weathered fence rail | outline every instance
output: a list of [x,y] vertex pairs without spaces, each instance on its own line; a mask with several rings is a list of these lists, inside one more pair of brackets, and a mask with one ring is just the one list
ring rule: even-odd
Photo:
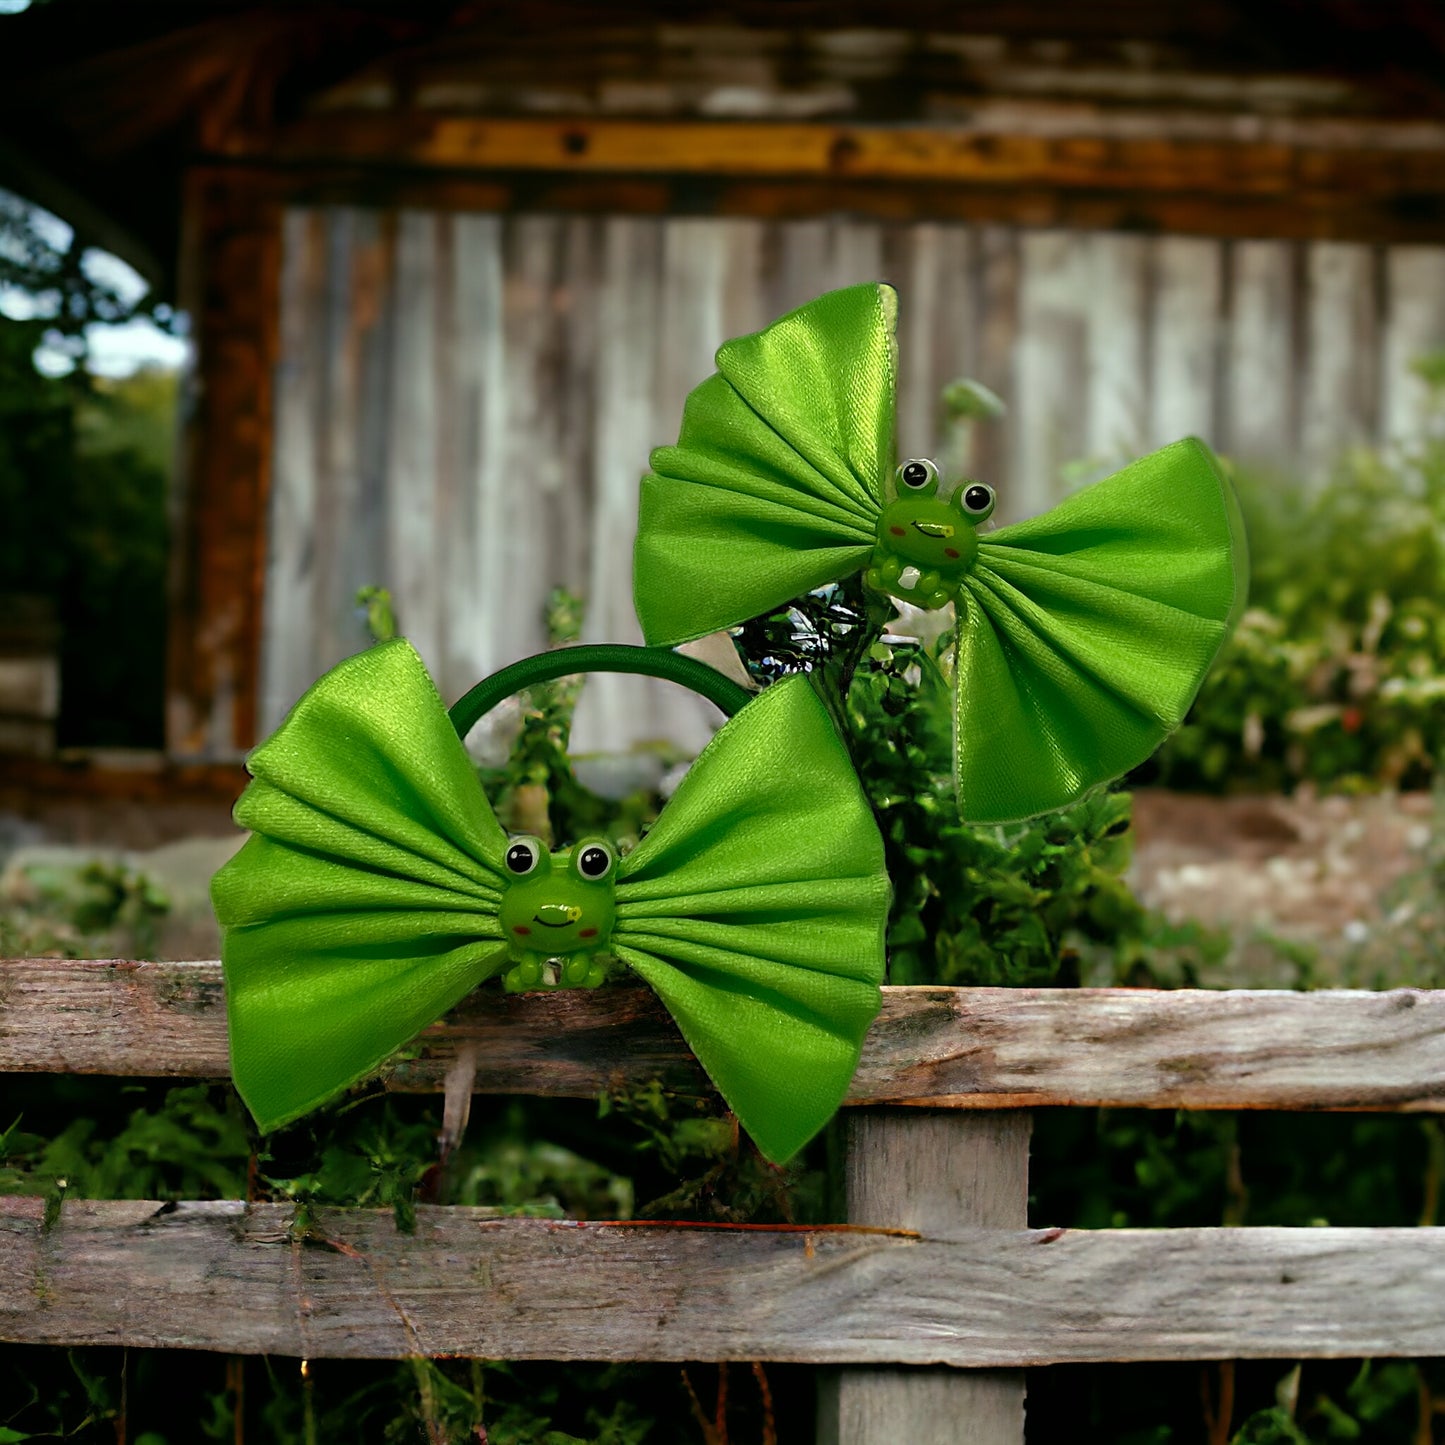
[[399,1234],[389,1210],[322,1210],[307,1240],[291,1238],[292,1208],[274,1204],[75,1201],[47,1228],[42,1200],[11,1200],[0,1206],[0,1330],[6,1338],[61,1345],[106,1344],[325,1357],[381,1358],[420,1354],[585,1360],[750,1360],[997,1367],[1092,1361],[1445,1354],[1445,1229],[964,1230],[928,1238],[844,1226],[817,1230],[598,1224],[499,1218],[468,1208],[421,1207],[414,1235]]
[[[883,1010],[867,1040],[849,1103],[988,1109],[1071,1105],[1203,1109],[1445,1110],[1445,991],[1236,991],[886,987]],[[222,978],[219,962],[146,962],[0,959],[0,1071],[215,1078],[229,1077]],[[692,1093],[707,1088],[705,1077],[653,992],[641,986],[518,998],[482,991],[421,1036],[415,1056],[399,1058],[382,1077],[388,1089],[438,1091],[461,1045],[477,1045],[476,1092],[588,1098],[609,1088],[659,1078],[670,1088]]]
[[[290,1206],[260,1203],[0,1200],[0,1339],[64,1345],[89,1343],[361,1358],[451,1354],[514,1358],[791,1361],[832,1367],[822,1378],[819,1445],[1020,1444],[1023,1428],[1023,1367],[1064,1362],[1445,1354],[1445,1228],[1264,1228],[1091,1231],[1027,1227],[1029,1109],[1043,1105],[1445,1111],[1445,992],[1248,992],[889,988],[855,1078],[846,1129],[847,1224],[805,1229],[502,1219],[487,1210],[421,1207],[410,1235],[378,1210],[322,1210],[301,1229]],[[223,1078],[229,1073],[219,964],[0,960],[0,1071]],[[476,1091],[583,1097],[652,1078],[691,1093],[707,1083],[649,990],[621,987],[592,993],[506,998],[481,993],[432,1029],[382,1076],[389,1089],[439,1090],[462,1048],[477,1059]]]

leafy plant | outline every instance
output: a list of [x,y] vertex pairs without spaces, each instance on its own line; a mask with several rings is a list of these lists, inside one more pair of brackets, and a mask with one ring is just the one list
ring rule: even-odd
[[[1328,482],[1316,491],[1291,480],[1242,472],[1235,477],[1252,543],[1251,607],[1203,688],[1190,718],[1139,776],[1183,788],[1280,790],[1305,782],[1337,788],[1426,786],[1445,756],[1445,443],[1433,431],[1423,441],[1394,453],[1359,448],[1344,455]],[[1436,413],[1445,416],[1445,365],[1431,357],[1416,368],[1432,388]]]
[[[784,1171],[765,1164],[714,1102],[670,1095],[656,1084],[589,1103],[521,1100],[477,1111],[465,1141],[442,1162],[438,1101],[366,1091],[258,1145],[232,1095],[209,1086],[98,1088],[88,1080],[35,1078],[16,1085],[0,1139],[0,1191],[58,1197],[246,1197],[292,1204],[297,1234],[320,1230],[327,1206],[387,1208],[408,1229],[422,1203],[464,1204],[528,1216],[808,1222],[826,1218],[824,1140]],[[889,605],[852,582],[813,594],[738,630],[739,656],[758,681],[805,670],[832,707],[880,822],[896,897],[888,934],[893,982],[966,984],[1190,983],[1228,947],[1223,935],[1198,925],[1171,926],[1142,907],[1124,881],[1131,847],[1129,795],[1099,793],[1060,813],[1003,829],[962,824],[951,791],[948,636],[888,631]],[[1421,780],[1434,772],[1440,722],[1428,695],[1441,671],[1441,600],[1425,584],[1438,562],[1443,464],[1424,446],[1408,461],[1350,458],[1315,512],[1298,493],[1241,478],[1256,551],[1255,607],[1155,774],[1178,784],[1274,786],[1345,772],[1351,782]],[[694,1382],[669,1367],[483,1362],[227,1361],[150,1352],[6,1350],[0,1350],[0,1439],[63,1438],[157,1444],[244,1438],[293,1445],[487,1441],[499,1445],[634,1445],[808,1438],[814,1388],[807,1373],[770,1369],[753,1392],[717,1380],[718,1406],[701,1407]],[[1445,1187],[1445,1138],[1436,1122],[1396,1118],[1056,1110],[1035,1119],[1032,1218],[1079,1227],[1439,1222]],[[1435,1364],[1282,1361],[1231,1364],[1231,1408],[1210,1419],[1210,1441],[1401,1444],[1428,1439],[1441,1381]],[[652,788],[611,803],[581,786],[566,755],[579,684],[564,679],[523,698],[509,758],[481,776],[501,816],[519,829],[561,839],[605,831],[625,849],[655,818],[663,798]],[[1041,1371],[1029,1384],[1033,1435],[1136,1445],[1200,1440],[1199,1372],[1193,1365]],[[122,925],[140,927],[164,905],[140,876],[106,865],[64,879],[35,876],[0,899],[0,942],[86,952]],[[1380,978],[1419,980],[1437,948],[1445,876],[1435,853],[1390,903],[1395,924],[1370,941]],[[554,645],[580,636],[580,600],[558,591],[548,613]],[[957,429],[993,412],[991,399],[960,385],[944,401]],[[379,640],[406,626],[379,587],[359,599]]]
[[146,956],[154,950],[156,925],[169,912],[170,902],[164,891],[145,873],[121,861],[97,859],[75,862],[68,858],[49,861],[42,855],[13,865],[0,875],[0,951],[9,956]]

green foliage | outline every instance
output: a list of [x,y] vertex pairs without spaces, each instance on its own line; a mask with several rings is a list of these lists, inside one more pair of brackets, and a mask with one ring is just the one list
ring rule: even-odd
[[[1249,1415],[1231,1441],[1231,1445],[1332,1445],[1341,1441],[1376,1441],[1407,1438],[1419,1420],[1418,1409],[1422,1396],[1428,1405],[1429,1391],[1419,1366],[1406,1361],[1366,1362],[1360,1365],[1352,1379],[1336,1390],[1318,1389],[1302,1400],[1303,1369],[1297,1365],[1276,1387],[1280,1403]],[[1415,1433],[1417,1439],[1433,1438],[1427,1418],[1424,1434]]]
[[368,632],[373,642],[383,642],[391,640],[398,635],[391,592],[384,587],[368,586],[357,591],[356,603],[364,612]]
[[[244,1198],[250,1147],[242,1110],[232,1090],[200,1084],[170,1089],[159,1107],[135,1107],[115,1133],[108,1133],[94,1116],[77,1116],[51,1137],[23,1132],[19,1118],[0,1134],[0,1193],[106,1199]],[[132,1096],[143,1091],[132,1085]]]
[[[1306,781],[1335,788],[1427,785],[1445,753],[1445,441],[1429,439],[1394,455],[1360,448],[1344,456],[1327,483],[1316,491],[1282,478],[1242,473],[1236,478],[1250,538],[1252,563],[1250,608],[1203,689],[1188,721],[1165,746],[1146,775],[1173,787],[1278,791]],[[1445,366],[1438,358],[1420,369],[1436,388],[1436,404],[1445,413]]]
[[73,461],[75,423],[71,398],[64,387],[38,374],[30,360],[44,329],[40,323],[0,320],[0,514],[7,522],[0,530],[0,573],[6,591],[54,592],[65,578],[63,554],[55,544],[65,532],[64,504]]
[[[643,788],[617,803],[598,796],[579,783],[568,754],[573,716],[583,685],[582,678],[563,678],[531,687],[518,698],[518,729],[504,767],[479,769],[480,779],[502,823],[513,831],[533,834],[549,844],[590,834],[608,836],[625,855],[659,811],[662,799],[653,789]],[[562,588],[554,588],[549,597],[546,620],[551,646],[566,646],[580,640],[583,617],[582,599]]]
[[39,595],[52,601],[61,623],[61,743],[158,747],[162,736],[168,487],[176,412],[176,377],[167,371],[145,371],[121,380],[93,377],[81,365],[64,380],[41,376],[31,358],[42,340],[84,362],[87,326],[147,316],[166,326],[174,319],[167,308],[146,297],[131,301],[93,271],[86,250],[30,205],[0,189],[0,291],[16,286],[40,309],[32,320],[0,319],[0,557],[4,591]]
[[1172,928],[1140,905],[1122,878],[1132,852],[1128,795],[1096,792],[1068,809],[1015,825],[977,827],[960,821],[952,780],[951,685],[944,670],[952,638],[946,633],[928,643],[880,635],[887,610],[853,582],[821,590],[740,628],[737,641],[743,661],[761,682],[795,671],[809,671],[838,718],[883,833],[895,898],[888,936],[890,982],[1015,986],[1103,982],[1191,982],[1201,961],[1222,957],[1229,940],[1202,928]]
[[96,859],[77,863],[69,859],[51,862],[42,856],[14,864],[0,875],[0,955],[24,957],[45,956],[84,957],[111,956],[147,957],[155,948],[155,927],[171,908],[166,894],[146,874],[120,861]]
[[0,574],[7,592],[41,595],[52,602],[61,624],[61,743],[152,746],[160,744],[164,667],[169,441],[176,401],[173,377],[144,373],[122,382],[98,381],[90,392],[38,375],[30,359],[40,334],[39,323],[0,319],[0,516]]
[[[387,1208],[409,1230],[422,1203],[462,1204],[539,1217],[808,1223],[827,1218],[823,1139],[785,1170],[766,1164],[713,1102],[672,1095],[656,1084],[588,1104],[522,1100],[477,1109],[464,1142],[443,1161],[439,1101],[367,1091],[257,1145],[233,1096],[214,1087],[101,1089],[83,1080],[24,1081],[0,1137],[0,1190],[48,1197],[245,1197],[291,1204],[296,1238],[323,1248],[328,1206]],[[1199,925],[1169,926],[1142,907],[1123,881],[1131,845],[1129,796],[1099,792],[1063,812],[1002,829],[961,824],[952,796],[948,636],[925,642],[885,634],[886,604],[845,583],[740,628],[739,655],[758,680],[810,671],[845,735],[882,827],[896,899],[888,937],[894,982],[968,984],[1191,983],[1228,941]],[[1316,514],[1288,490],[1245,487],[1256,554],[1256,605],[1161,769],[1175,783],[1277,785],[1344,770],[1357,780],[1427,777],[1439,718],[1391,680],[1440,677],[1441,601],[1424,583],[1439,559],[1439,468],[1401,503],[1381,462],[1353,459]],[[131,1445],[245,1438],[289,1445],[490,1440],[495,1445],[647,1445],[704,1439],[690,1393],[676,1369],[447,1360],[393,1364],[188,1360],[154,1352],[40,1351],[0,1350],[0,1438],[112,1439],[127,1398]],[[1035,1120],[1032,1218],[1077,1227],[1435,1223],[1445,1182],[1445,1135],[1436,1122],[1405,1118],[1051,1110]],[[1235,1444],[1417,1441],[1439,1367],[1400,1363],[1240,1363],[1233,1423]],[[481,775],[500,817],[514,828],[561,840],[604,831],[625,850],[647,828],[663,800],[649,789],[612,804],[581,786],[566,755],[580,684],[564,679],[523,699],[510,757]],[[1201,1439],[1198,1370],[1143,1366],[1039,1373],[1030,1383],[1030,1423],[1037,1437],[1152,1445]],[[139,877],[106,866],[63,879],[36,875],[0,900],[0,948],[84,952],[122,926],[140,928],[164,904]],[[1392,979],[1409,978],[1437,948],[1445,864],[1432,853],[1424,873],[1400,886]],[[734,1442],[811,1436],[812,1380],[772,1371],[776,1420],[734,1389],[727,1414]],[[556,592],[548,620],[556,645],[580,636],[580,602]],[[389,595],[377,587],[358,599],[378,639],[397,630]],[[986,399],[963,390],[945,399],[950,424],[963,429],[990,411]],[[1335,724],[1302,725],[1301,708],[1336,706]],[[1307,566],[1278,561],[1287,547],[1311,552]],[[1345,728],[1346,708],[1360,706],[1360,727]]]
[[1423,854],[1418,865],[1399,878],[1380,901],[1381,920],[1369,927],[1365,937],[1352,948],[1341,967],[1342,976],[1354,985],[1376,988],[1403,986],[1445,987],[1445,956],[1438,943],[1445,934],[1445,773],[1436,775],[1432,813]]
[[170,307],[151,293],[132,298],[94,266],[94,254],[62,222],[16,194],[0,188],[0,291],[12,288],[33,298],[53,342],[81,362],[87,354],[85,329],[95,323],[118,324],[145,316],[162,328],[170,328],[176,319]]

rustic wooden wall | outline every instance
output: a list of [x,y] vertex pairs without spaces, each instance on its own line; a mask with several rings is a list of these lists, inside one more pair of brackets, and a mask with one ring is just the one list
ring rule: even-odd
[[[832,286],[885,277],[902,292],[900,451],[930,453],[939,443],[936,395],[950,378],[973,375],[1008,399],[1009,418],[976,436],[971,469],[1000,485],[1005,516],[1039,511],[1079,480],[1191,431],[1236,457],[1319,473],[1346,444],[1406,437],[1421,424],[1424,390],[1408,376],[1408,360],[1445,340],[1445,249],[1329,242],[1243,241],[870,221],[518,215],[293,207],[285,216],[273,490],[263,636],[260,731],[271,729],[314,676],[366,642],[354,593],[371,582],[392,588],[401,620],[450,698],[493,669],[544,644],[542,613],[549,588],[568,585],[589,598],[588,637],[633,640],[630,567],[637,481],[652,446],[674,439],[686,393],[711,370],[714,347]],[[664,731],[691,745],[705,734],[699,710],[661,686],[647,707],[640,682],[608,680],[583,707],[579,744],[613,747]]]

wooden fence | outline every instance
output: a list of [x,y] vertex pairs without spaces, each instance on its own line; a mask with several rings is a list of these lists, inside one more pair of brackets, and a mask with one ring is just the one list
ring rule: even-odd
[[[1350,445],[1419,439],[1429,419],[1428,391],[1409,363],[1445,343],[1445,248],[1125,234],[855,218],[777,221],[743,217],[599,216],[294,207],[284,213],[278,299],[279,345],[257,736],[269,734],[315,677],[367,643],[356,589],[381,583],[393,590],[400,622],[447,696],[545,644],[545,598],[559,584],[585,596],[587,640],[639,641],[630,588],[639,478],[651,448],[675,440],[687,393],[712,371],[719,342],[759,327],[829,287],[889,279],[900,292],[899,453],[940,455],[939,391],[960,375],[984,381],[1009,403],[1005,419],[974,431],[967,469],[999,488],[1000,521],[1041,512],[1079,482],[1192,432],[1233,458],[1319,475]],[[580,751],[620,749],[665,736],[696,752],[709,736],[697,701],[662,685],[597,678],[584,693],[574,738]]]
[[[1445,1111],[1445,993],[969,989],[889,988],[855,1079],[847,1119],[846,1224],[814,1227],[729,1227],[504,1219],[484,1209],[421,1207],[413,1235],[398,1232],[388,1211],[320,1210],[321,1249],[295,1238],[289,1205],[218,1202],[67,1201],[57,1213],[37,1198],[0,1199],[0,1339],[60,1345],[99,1344],[360,1358],[456,1354],[497,1358],[790,1361],[825,1366],[819,1426],[822,1445],[1002,1445],[1023,1440],[1023,1367],[1071,1362],[1445,1355],[1445,1229],[1215,1228],[1097,1231],[1027,1227],[1029,1109],[1047,1106]],[[219,964],[0,960],[0,1071],[218,1078],[229,1071]],[[476,1092],[583,1097],[656,1078],[680,1093],[707,1089],[697,1065],[649,990],[619,987],[585,995],[471,998],[384,1075],[388,1089],[433,1092],[474,1059]]]

